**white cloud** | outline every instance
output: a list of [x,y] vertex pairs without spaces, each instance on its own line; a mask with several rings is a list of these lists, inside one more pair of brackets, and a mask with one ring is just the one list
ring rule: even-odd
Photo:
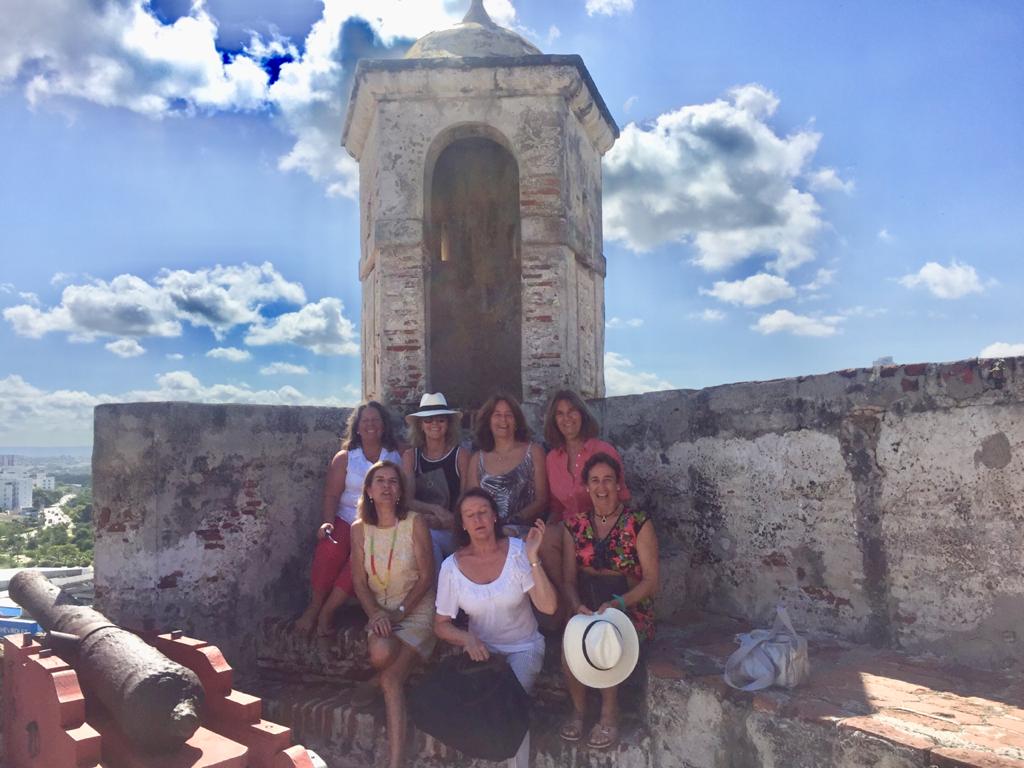
[[359,347],[354,326],[344,315],[342,301],[335,298],[325,298],[316,303],[307,305],[297,312],[283,314],[272,320],[258,323],[251,326],[245,338],[246,344],[254,346],[289,343],[305,347],[320,355],[358,355]]
[[882,228],[878,233],[878,239],[884,242],[888,242],[892,241],[893,237],[886,228]]
[[71,281],[76,276],[72,273],[69,273],[58,271],[51,277],[50,284],[54,286],[60,285]]
[[974,267],[954,260],[948,267],[929,261],[916,273],[899,278],[898,282],[905,287],[912,289],[923,285],[934,296],[941,299],[958,299],[972,293],[981,293],[985,290]]
[[287,281],[269,262],[261,265],[219,266],[193,271],[164,269],[150,282],[130,274],[120,275],[110,281],[96,280],[86,284],[65,286],[59,305],[45,310],[26,304],[5,308],[3,315],[19,335],[36,338],[52,332],[65,332],[75,340],[90,340],[100,337],[175,337],[181,335],[183,323],[208,328],[220,339],[233,328],[263,322],[261,311],[265,305],[273,303],[303,304],[307,298],[301,284]]
[[41,302],[37,294],[33,292],[19,292],[19,297],[23,300],[34,306],[40,306]]
[[184,355],[180,353],[168,353],[165,357],[169,360],[175,361],[179,361],[184,359]]
[[260,369],[261,375],[309,375],[309,369],[304,366],[281,362],[274,362]]
[[855,190],[855,183],[851,180],[843,180],[834,168],[826,167],[814,171],[808,175],[808,182],[811,189],[817,191],[839,191],[850,194]]
[[634,370],[633,363],[623,355],[612,352],[606,352],[604,358],[606,391],[608,396],[636,394],[652,391],[664,390],[673,388],[672,384],[652,373]]
[[804,290],[812,292],[818,291],[832,283],[838,270],[833,269],[819,268],[816,273],[814,279],[810,282],[801,286]]
[[0,294],[10,294],[15,292],[16,288],[14,284],[4,282],[6,283],[0,283]]
[[[5,30],[5,47],[0,53],[0,86],[21,86],[31,104],[56,97],[78,98],[104,106],[125,108],[155,118],[221,111],[274,110],[295,141],[290,151],[280,159],[280,169],[303,171],[333,194],[355,196],[358,188],[355,164],[338,143],[348,83],[357,59],[368,52],[378,57],[400,54],[406,41],[458,22],[465,12],[464,3],[441,0],[323,0],[323,13],[300,46],[281,38],[264,39],[254,34],[244,50],[226,55],[217,48],[217,23],[201,0],[194,1],[189,12],[167,25],[153,13],[149,0],[119,0],[80,2],[73,0],[9,0],[0,7],[0,29]],[[516,10],[511,0],[487,0],[487,10],[498,24],[516,27]],[[366,41],[366,35],[343,35],[345,21],[357,17],[365,20],[378,39]],[[279,79],[272,84],[263,64],[272,56],[292,58],[280,67]]]
[[83,3],[72,0],[8,0],[0,14],[6,44],[0,55],[0,84],[16,82],[22,85],[31,104],[52,97],[77,97],[104,106],[121,107],[156,118],[180,110],[258,109],[265,103],[268,78],[257,61],[243,55],[224,60],[215,45],[216,25],[200,1],[194,4],[190,13],[167,25],[154,16],[146,0]]
[[623,105],[623,110],[625,113],[629,113],[639,100],[639,96],[635,95],[630,95],[626,100]]
[[784,278],[763,273],[754,275],[742,280],[732,282],[720,281],[714,283],[712,289],[700,289],[701,294],[712,296],[727,303],[749,307],[761,306],[790,298],[796,295],[795,291]]
[[604,161],[604,217],[606,237],[623,242],[634,251],[646,251],[668,242],[691,242],[696,251],[695,263],[708,271],[724,269],[754,256],[771,255],[770,269],[782,274],[815,258],[813,241],[824,225],[816,198],[795,186],[817,149],[821,135],[807,130],[782,137],[767,122],[780,104],[776,96],[762,86],[753,84],[734,88],[726,98],[660,115],[649,129],[630,123]]
[[1024,343],[1018,343],[996,342],[985,347],[979,354],[979,358],[1024,357]]
[[248,360],[252,357],[251,353],[245,350],[232,347],[219,347],[208,350],[205,356],[211,358],[224,360],[236,363]]
[[586,10],[589,16],[600,15],[604,15],[611,16],[622,13],[629,13],[633,11],[634,7],[634,0],[586,0]]
[[256,390],[244,385],[205,385],[188,371],[175,371],[156,376],[156,386],[151,389],[133,390],[117,394],[96,394],[72,390],[46,390],[33,386],[16,374],[0,379],[0,444],[67,445],[83,445],[92,441],[93,409],[102,403],[183,401],[213,403],[237,403],[283,405],[321,405],[338,407],[352,404],[358,400],[358,388],[351,384],[342,387],[343,397],[323,397],[309,396],[290,386],[283,386],[277,389]]
[[561,37],[561,31],[556,25],[551,25],[547,33],[546,38],[546,42],[549,46]]
[[717,309],[706,309],[698,313],[692,313],[689,317],[706,323],[715,323],[723,321],[727,316],[725,313]]
[[636,328],[642,327],[644,323],[643,318],[630,318],[624,319],[614,316],[606,322],[606,328],[611,329]]
[[136,339],[120,339],[104,345],[106,349],[116,355],[123,358],[130,358],[140,356],[145,354],[145,349]]
[[835,335],[838,331],[837,325],[842,318],[836,317],[815,318],[796,314],[788,310],[782,309],[761,317],[752,329],[762,334],[767,335],[783,332],[799,336],[826,337]]

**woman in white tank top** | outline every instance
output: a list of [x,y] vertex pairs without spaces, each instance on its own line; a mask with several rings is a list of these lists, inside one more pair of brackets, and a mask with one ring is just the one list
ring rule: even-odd
[[322,522],[316,532],[318,542],[312,567],[310,601],[295,625],[297,633],[310,634],[315,629],[319,635],[330,635],[334,613],[353,591],[350,561],[350,526],[355,519],[357,502],[362,493],[364,479],[371,466],[380,460],[401,461],[388,412],[379,402],[371,401],[359,406],[351,414],[342,442],[341,450],[333,457],[328,469],[323,498]]

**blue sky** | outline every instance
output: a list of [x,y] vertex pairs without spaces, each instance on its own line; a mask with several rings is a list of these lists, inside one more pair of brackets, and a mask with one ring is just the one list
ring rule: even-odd
[[[550,53],[581,53],[623,133],[604,163],[608,389],[610,394],[792,376],[871,364],[883,356],[908,363],[1024,353],[1024,328],[1016,311],[1024,274],[1024,6],[1016,0],[945,0],[847,3],[704,0],[492,0],[491,14]],[[91,442],[91,407],[103,401],[180,399],[217,402],[350,403],[358,399],[358,232],[353,163],[339,146],[345,84],[357,55],[398,55],[412,38],[460,20],[466,0],[214,0],[192,3],[182,0],[11,0],[0,9],[8,46],[0,54],[0,254],[0,445],[73,445]]]

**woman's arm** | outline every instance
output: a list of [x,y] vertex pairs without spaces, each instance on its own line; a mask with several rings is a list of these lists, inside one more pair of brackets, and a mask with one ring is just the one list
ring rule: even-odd
[[434,630],[438,638],[458,647],[462,647],[473,661],[486,661],[489,657],[489,651],[482,642],[467,630],[461,630],[454,625],[450,617],[435,613]]
[[578,613],[588,614],[592,613],[581,601],[578,591],[578,572],[574,539],[568,527],[563,526],[562,563],[563,572],[562,587],[567,606],[573,614]]
[[557,609],[557,594],[540,561],[539,551],[545,529],[545,523],[541,520],[537,520],[526,536],[524,549],[529,563],[535,585],[528,591],[531,601],[539,612],[549,615],[554,614]]
[[[471,452],[465,449],[460,445],[457,449],[456,462],[458,473],[460,480],[460,490],[465,491],[467,487],[467,482],[470,463],[470,456]],[[452,499],[453,511],[454,512],[454,505],[457,499]]]
[[325,482],[322,505],[322,522],[318,531],[318,538],[322,539],[328,531],[328,526],[333,529],[333,522],[337,513],[340,498],[344,490],[347,472],[348,452],[343,449],[335,455],[329,465]]
[[377,602],[369,586],[365,569],[364,548],[365,525],[358,519],[351,527],[351,569],[355,593],[362,607],[368,618],[368,625],[375,635],[387,638],[391,633],[391,623],[387,612]]
[[416,516],[413,521],[413,545],[418,574],[418,578],[403,600],[404,613],[408,614],[414,609],[433,584],[434,578],[434,567],[431,540],[428,527],[422,517]]
[[534,500],[517,513],[516,519],[523,524],[531,524],[534,520],[538,519],[547,508],[548,496],[546,465],[546,458],[540,445],[536,443],[531,443],[528,449],[531,453],[534,471],[533,481],[534,487]]
[[480,455],[481,451],[474,451],[470,458],[466,473],[464,475],[463,490],[471,488],[478,487],[480,482],[479,471]]
[[[641,529],[637,538],[637,552],[643,574],[641,581],[621,596],[627,607],[633,605],[657,593],[659,582],[659,571],[658,542],[652,521],[648,520]],[[602,605],[598,612],[602,611],[607,607],[623,608],[617,599]]]

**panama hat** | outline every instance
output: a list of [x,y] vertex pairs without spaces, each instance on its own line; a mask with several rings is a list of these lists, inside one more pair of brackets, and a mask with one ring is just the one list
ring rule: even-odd
[[570,619],[566,626],[563,638],[563,652],[570,671],[579,682],[590,688],[608,688],[618,685],[628,677],[636,666],[639,656],[639,640],[636,630],[628,616],[617,608],[607,608],[603,613],[588,615],[577,614]]
[[405,417],[406,422],[411,425],[413,419],[430,416],[445,415],[457,415],[461,412],[449,408],[445,397],[441,392],[435,393],[425,393],[421,398],[418,412],[410,414]]

